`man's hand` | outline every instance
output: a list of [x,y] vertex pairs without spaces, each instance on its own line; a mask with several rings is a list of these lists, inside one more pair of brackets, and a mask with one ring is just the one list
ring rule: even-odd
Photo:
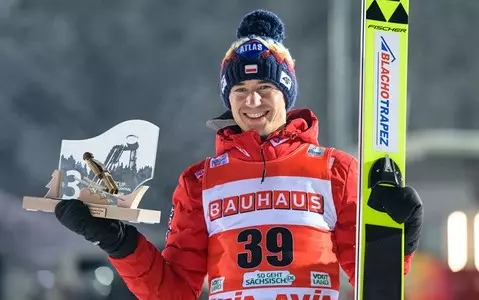
[[118,220],[93,217],[90,212],[88,207],[81,200],[62,200],[55,206],[55,214],[60,223],[70,230],[82,236],[87,240],[97,245],[112,257],[117,258],[122,258],[132,253],[136,249],[138,233],[135,227],[124,223]]
[[412,253],[417,249],[419,242],[422,228],[423,214],[423,203],[418,193],[411,187],[395,187],[376,185],[372,189],[369,201],[377,204],[380,203],[383,209],[392,219],[401,224],[405,223],[405,255],[408,255]]

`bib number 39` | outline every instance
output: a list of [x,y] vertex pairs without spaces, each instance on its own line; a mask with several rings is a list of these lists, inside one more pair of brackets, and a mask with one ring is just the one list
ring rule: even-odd
[[[241,231],[238,235],[237,239],[238,243],[244,243],[245,252],[237,254],[237,265],[242,268],[254,268],[259,266],[265,257],[270,266],[283,267],[293,263],[293,237],[291,231],[283,227],[273,227],[263,234],[260,230],[252,228]],[[264,250],[261,244],[264,237],[265,239],[265,248]],[[262,256],[265,249],[268,255]]]

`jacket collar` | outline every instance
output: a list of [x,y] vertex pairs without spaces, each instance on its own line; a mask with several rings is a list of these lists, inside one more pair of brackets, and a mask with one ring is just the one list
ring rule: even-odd
[[279,158],[285,156],[298,148],[301,144],[308,143],[318,145],[318,136],[319,130],[318,119],[310,109],[296,109],[288,112],[287,117],[287,122],[284,127],[270,134],[266,139],[262,139],[257,132],[253,130],[242,132],[238,125],[234,121],[230,110],[220,116],[206,122],[207,127],[216,130],[216,155],[220,155],[226,152],[243,159],[255,161],[268,160]]

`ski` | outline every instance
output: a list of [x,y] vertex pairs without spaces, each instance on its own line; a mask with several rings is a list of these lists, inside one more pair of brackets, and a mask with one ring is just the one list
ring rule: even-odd
[[355,300],[404,300],[404,277],[403,273],[404,263],[404,225],[396,222],[377,205],[369,202],[370,189],[376,184],[404,185],[405,178],[406,146],[407,79],[408,33],[408,22],[409,0],[362,0],[360,99],[358,151],[359,158],[357,247],[356,256]]

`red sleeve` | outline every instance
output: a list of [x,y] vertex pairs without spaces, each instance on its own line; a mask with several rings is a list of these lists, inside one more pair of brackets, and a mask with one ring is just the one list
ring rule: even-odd
[[[341,151],[335,150],[333,155],[334,161],[331,168],[332,180],[332,191],[337,213],[337,222],[335,230],[335,237],[337,248],[337,253],[339,262],[342,268],[348,277],[350,282],[354,287],[355,273],[356,230],[357,218],[356,212],[358,199],[357,191],[358,171],[358,161],[351,155]],[[405,257],[404,262],[404,274],[408,273],[413,256],[412,254]]]
[[350,282],[353,283],[355,271],[355,254],[356,232],[356,219],[357,197],[357,161],[351,156],[336,149],[333,155],[334,161],[331,170],[331,178],[333,198],[335,204],[337,215],[337,221],[335,229],[335,238],[336,242],[338,259],[341,266],[348,277]]
[[139,236],[138,245],[135,251],[127,257],[120,259],[109,258],[111,262],[125,282],[129,289],[140,300],[172,299],[191,300],[197,299],[201,293],[206,273],[206,266],[208,237],[203,212],[201,193],[201,181],[195,176],[195,172],[201,171],[202,164],[197,164],[188,170],[180,176],[179,184],[173,194],[173,208],[168,230],[168,235],[165,249],[161,252],[142,235]]

